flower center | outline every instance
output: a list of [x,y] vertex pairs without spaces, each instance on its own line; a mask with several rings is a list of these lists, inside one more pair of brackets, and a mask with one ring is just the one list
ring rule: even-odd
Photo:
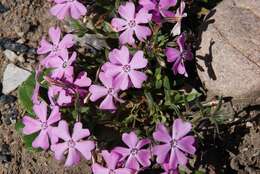
[[48,125],[47,122],[41,122],[41,129],[47,129]]
[[111,96],[113,92],[113,88],[109,88],[108,90],[108,94],[111,94]]
[[64,68],[68,67],[67,66],[67,62],[65,60],[62,66]]
[[110,170],[109,173],[110,174],[116,174],[114,170]]
[[170,143],[172,148],[176,147],[177,145],[177,141],[176,140],[172,140]]
[[68,147],[70,148],[74,148],[75,147],[75,143],[71,138],[67,143]]
[[182,59],[186,59],[187,58],[189,53],[187,52],[189,51],[183,51],[180,56]]
[[134,156],[137,155],[138,151],[138,149],[136,148],[132,148],[134,149],[131,149],[130,153]]
[[53,53],[54,52],[57,52],[59,50],[58,45],[54,45],[52,48]]
[[130,65],[123,65],[122,70],[123,68],[123,71],[127,73],[130,72],[131,68]]
[[136,22],[134,20],[130,20],[128,24],[128,25],[130,28],[134,28],[136,26]]

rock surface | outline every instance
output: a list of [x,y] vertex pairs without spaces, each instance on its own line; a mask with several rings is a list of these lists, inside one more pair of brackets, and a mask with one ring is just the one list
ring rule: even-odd
[[210,24],[209,25],[205,32],[202,33],[201,48],[197,53],[198,61],[198,73],[201,79],[208,91],[209,95],[218,95],[231,96],[239,100],[245,100],[250,102],[260,97],[260,0],[225,0],[217,6],[215,15],[212,16],[211,20],[214,19],[214,23]]
[[3,77],[3,88],[2,92],[5,94],[7,94],[14,90],[20,85],[29,77],[31,73],[14,65],[15,64],[8,64],[4,72]]

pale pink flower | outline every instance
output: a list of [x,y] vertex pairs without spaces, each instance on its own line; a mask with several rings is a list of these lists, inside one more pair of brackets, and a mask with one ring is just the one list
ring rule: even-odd
[[157,141],[162,143],[163,144],[155,145],[153,148],[153,152],[157,157],[156,161],[160,164],[164,164],[167,163],[170,167],[172,169],[177,169],[178,165],[186,165],[186,164],[188,160],[186,156],[188,154],[194,154],[196,150],[196,149],[193,144],[194,144],[195,140],[193,136],[186,136],[190,131],[192,127],[191,123],[185,122],[184,122],[180,119],[176,119],[173,124],[172,129],[172,134],[170,135],[166,127],[162,124],[158,124],[156,130],[153,134],[153,138]]
[[177,0],[139,0],[139,4],[143,6],[146,10],[151,11],[153,16],[152,19],[157,23],[161,23],[162,16],[163,17],[170,17],[174,16],[174,13],[168,9],[175,6],[177,2]]
[[147,78],[147,77],[144,72],[139,71],[137,71],[146,67],[148,63],[147,59],[144,58],[144,54],[143,51],[138,51],[132,56],[131,57],[129,51],[126,46],[122,46],[121,50],[115,49],[111,52],[111,53],[109,57],[110,62],[105,63],[102,68],[107,76],[111,76],[114,77],[113,84],[116,87],[122,89],[120,90],[125,90],[131,86],[133,85],[136,88],[141,88],[143,83]]
[[124,143],[128,146],[128,148],[122,147],[117,147],[113,149],[113,153],[114,152],[119,154],[123,157],[119,160],[121,161],[125,161],[125,167],[130,169],[137,170],[137,172],[140,168],[140,165],[144,167],[147,167],[151,165],[150,158],[151,160],[151,153],[149,148],[145,148],[143,147],[150,144],[150,140],[148,139],[144,139],[140,140],[134,132],[130,132],[128,135],[128,133],[125,133],[122,135],[122,139]]
[[50,9],[51,14],[57,17],[58,19],[63,20],[66,16],[70,16],[75,19],[79,19],[80,17],[85,15],[87,12],[87,10],[85,6],[81,3],[76,0],[55,0],[53,1],[57,4]]
[[63,81],[58,80],[54,80],[58,83],[56,85],[54,84],[49,87],[48,92],[48,96],[51,103],[51,105],[53,105],[66,106],[71,104],[77,92],[80,98],[79,99],[81,102],[81,99],[85,98],[85,97],[87,93],[87,89],[85,89],[91,85],[91,79],[88,77],[86,72],[80,72],[75,80],[73,79],[75,78],[71,77],[61,80]]
[[49,59],[46,63],[46,67],[48,68],[52,68],[53,69],[51,73],[51,77],[56,79],[69,78],[73,77],[74,68],[72,65],[74,61],[75,61],[77,56],[76,52],[73,52],[70,58],[67,50],[64,50],[61,54],[60,56],[53,58]]
[[51,27],[49,30],[49,36],[51,40],[51,43],[49,42],[44,38],[41,40],[39,48],[37,49],[37,53],[40,54],[48,54],[48,56],[44,59],[41,62],[41,64],[45,66],[49,59],[52,58],[56,58],[57,56],[61,56],[63,52],[69,48],[71,48],[75,43],[74,38],[72,34],[66,34],[61,40],[61,31],[59,27]]
[[89,88],[89,92],[91,93],[90,100],[94,102],[103,97],[105,97],[103,101],[101,103],[99,107],[101,109],[114,110],[116,109],[115,102],[116,101],[122,102],[122,101],[118,96],[119,89],[114,87],[113,84],[113,78],[110,76],[106,76],[104,72],[102,72],[99,74],[99,78],[102,83],[105,86],[95,85],[91,85]]
[[23,124],[26,126],[23,128],[23,132],[25,135],[29,135],[40,131],[39,135],[35,139],[32,144],[32,147],[37,148],[41,147],[43,149],[48,149],[50,144],[49,142],[49,138],[50,138],[52,143],[58,142],[57,141],[57,137],[51,133],[53,128],[52,125],[59,121],[61,119],[61,115],[59,111],[59,107],[55,106],[52,109],[52,111],[49,117],[47,119],[47,105],[46,103],[42,101],[42,102],[33,106],[33,109],[37,117],[35,118],[28,116],[24,116],[23,119]]
[[144,9],[140,9],[138,13],[135,12],[135,6],[133,2],[126,2],[126,4],[125,5],[121,5],[118,10],[119,13],[122,18],[113,18],[111,23],[115,31],[119,32],[123,31],[119,38],[120,42],[122,45],[127,43],[131,45],[135,44],[135,40],[133,36],[135,32],[135,34],[138,39],[138,40],[143,41],[147,39],[147,37],[151,35],[151,31],[148,27],[141,25],[150,22],[153,15],[148,13],[148,11]]
[[92,168],[93,174],[133,174],[133,173],[130,169],[124,168],[119,168],[117,167],[120,157],[120,155],[116,153],[111,152],[110,154],[107,150],[103,150],[102,153],[102,155],[106,163],[106,166],[108,167],[104,167],[99,164],[95,163],[92,166]]
[[83,129],[82,127],[82,123],[78,122],[74,124],[74,126],[72,136],[70,135],[69,130],[68,124],[66,121],[62,120],[61,122],[60,120],[58,127],[53,128],[52,133],[62,140],[62,142],[54,144],[51,145],[51,149],[54,153],[57,160],[63,160],[64,158],[64,154],[68,154],[66,159],[65,166],[71,166],[79,163],[81,154],[85,159],[90,160],[92,155],[91,156],[91,152],[95,147],[95,145],[93,141],[88,140],[84,140],[84,138],[87,138],[90,134],[89,130],[87,129]]

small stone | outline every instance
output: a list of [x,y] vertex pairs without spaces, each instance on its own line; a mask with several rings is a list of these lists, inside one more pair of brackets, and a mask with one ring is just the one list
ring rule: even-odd
[[0,104],[6,104],[11,103],[16,101],[16,97],[11,95],[1,95],[0,98]]
[[246,122],[246,127],[251,128],[249,127],[253,127],[253,124],[250,122]]
[[24,63],[25,61],[25,60],[22,54],[18,56],[17,59],[19,62]]
[[4,13],[8,11],[9,9],[9,8],[5,6],[0,2],[0,13]]
[[16,61],[18,57],[14,52],[9,50],[5,50],[4,53],[5,56],[9,61],[14,62]]
[[8,64],[4,72],[3,79],[3,91],[1,91],[5,94],[7,94],[14,90],[20,85],[29,77],[31,73],[14,65],[15,64]]

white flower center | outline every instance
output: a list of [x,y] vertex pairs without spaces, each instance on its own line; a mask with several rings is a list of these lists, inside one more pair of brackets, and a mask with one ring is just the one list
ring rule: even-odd
[[177,146],[177,142],[174,138],[174,140],[171,140],[170,145],[171,143],[171,148],[173,148]]
[[134,20],[130,20],[128,23],[128,25],[130,28],[134,28],[136,26],[136,22]]
[[130,72],[131,68],[130,65],[123,65],[122,70],[123,68],[123,71],[127,73]]
[[134,149],[131,149],[130,153],[134,156],[137,155],[138,151],[138,149],[136,148],[132,148]]
[[41,129],[47,129],[48,125],[47,122],[41,122]]
[[67,66],[67,62],[65,60],[62,66],[64,68],[68,67]]
[[70,148],[74,148],[75,147],[75,143],[71,138],[67,143],[68,147]]

